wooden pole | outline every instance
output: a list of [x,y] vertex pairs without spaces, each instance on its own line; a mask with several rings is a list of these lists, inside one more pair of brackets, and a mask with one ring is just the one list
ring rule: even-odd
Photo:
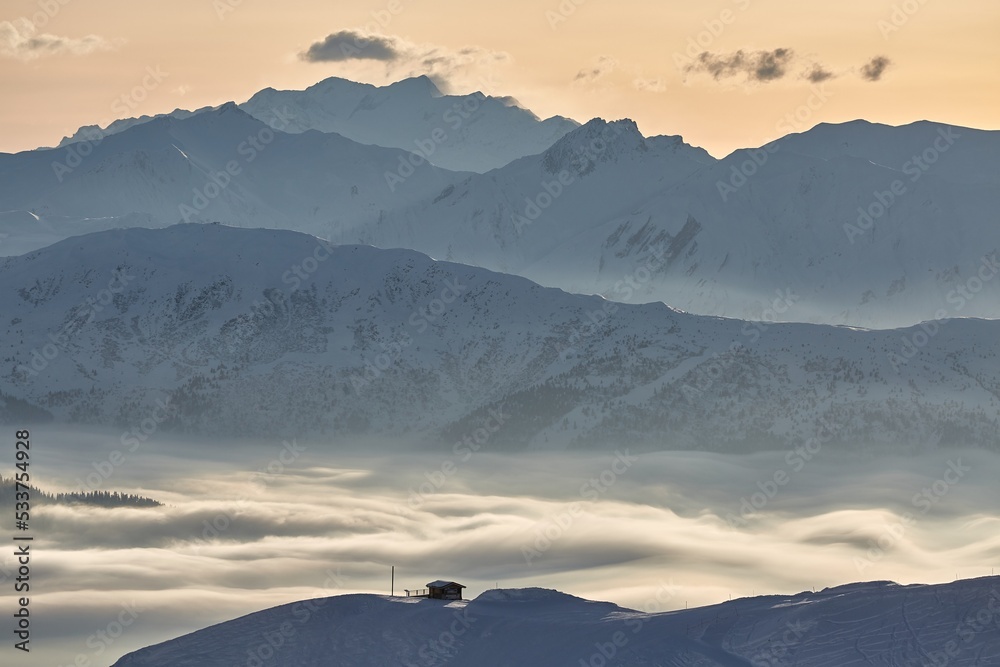
[[391,566],[391,596],[394,596],[394,566]]

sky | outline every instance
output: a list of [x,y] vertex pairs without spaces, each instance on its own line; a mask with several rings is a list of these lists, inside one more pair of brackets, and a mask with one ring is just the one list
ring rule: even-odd
[[135,3],[124,0],[1,0],[0,5],[0,151],[11,152],[53,145],[85,124],[106,124],[117,118],[245,100],[261,88],[300,89],[332,75],[382,85],[412,75],[429,74],[445,92],[510,95],[541,116],[564,115],[582,122],[594,117],[635,119],[644,134],[678,134],[718,156],[824,122],[839,122],[861,118],[895,125],[922,119],[985,129],[1000,129],[1000,4],[992,0],[845,0],[836,3],[795,0],[716,0],[698,3],[669,0],[515,0],[502,3],[470,3],[453,0],[375,0],[331,3],[327,0],[178,0]]
[[[465,584],[468,599],[490,588],[542,587],[638,609],[663,586],[672,591],[667,611],[760,594],[790,594],[857,581],[892,580],[902,583],[939,583],[991,574],[1000,554],[1000,462],[992,452],[952,449],[870,458],[828,445],[790,469],[784,451],[740,456],[693,452],[637,452],[624,446],[570,457],[549,453],[499,455],[484,449],[464,459],[436,452],[399,452],[400,443],[381,443],[360,454],[333,442],[188,440],[156,433],[116,466],[107,466],[111,451],[121,449],[119,432],[42,425],[32,429],[33,442],[42,443],[32,460],[33,475],[50,491],[86,488],[97,474],[103,486],[155,498],[165,504],[153,509],[38,506],[31,513],[36,535],[32,577],[45,584],[33,595],[35,633],[30,665],[107,665],[126,652],[251,612],[294,601],[350,593],[390,593],[390,566],[395,566],[396,594],[442,577]],[[16,565],[12,553],[0,555],[0,580],[5,590]],[[788,475],[780,486],[773,482],[779,470]]]

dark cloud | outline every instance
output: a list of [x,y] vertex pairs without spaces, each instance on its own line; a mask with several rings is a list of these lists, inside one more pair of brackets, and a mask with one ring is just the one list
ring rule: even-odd
[[861,72],[863,78],[869,81],[879,81],[885,71],[891,63],[891,60],[885,56],[880,55],[872,58],[862,67]]
[[462,89],[493,80],[493,67],[511,62],[510,54],[473,45],[455,49],[429,44],[417,44],[396,36],[371,34],[357,29],[347,29],[327,35],[298,54],[301,60],[313,63],[352,63],[359,67],[362,62],[384,64],[384,75],[396,79],[426,76],[442,91],[448,92],[455,88]]
[[394,38],[377,35],[366,35],[354,30],[342,30],[331,34],[322,40],[314,43],[306,50],[299,54],[300,59],[310,62],[337,62],[353,60],[375,60],[389,62],[397,60],[403,56]]
[[815,64],[804,75],[811,83],[820,83],[836,76],[831,71],[824,69],[820,64]]
[[787,48],[777,48],[769,51],[765,50],[749,52],[740,50],[733,53],[721,54],[702,52],[693,63],[684,68],[686,72],[706,72],[717,80],[745,74],[749,81],[765,82],[780,79],[786,75],[788,66],[794,57],[794,52]]

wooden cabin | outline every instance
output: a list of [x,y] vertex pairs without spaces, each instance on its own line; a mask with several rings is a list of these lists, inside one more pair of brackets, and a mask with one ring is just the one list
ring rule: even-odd
[[437,580],[427,584],[427,588],[421,589],[404,589],[407,597],[424,597],[433,599],[456,600],[463,600],[462,591],[466,586],[451,581]]
[[440,580],[427,583],[428,597],[433,599],[456,600],[462,600],[462,589],[467,587],[455,582]]

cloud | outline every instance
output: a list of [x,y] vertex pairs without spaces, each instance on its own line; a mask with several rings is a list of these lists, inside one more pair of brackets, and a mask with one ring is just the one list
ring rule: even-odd
[[309,62],[337,62],[366,59],[391,62],[401,58],[402,54],[397,45],[398,39],[390,36],[368,35],[356,30],[343,30],[327,35],[324,39],[313,43],[309,48],[299,54],[300,59]]
[[[298,54],[300,60],[313,63],[335,62],[340,63],[352,63],[356,67],[375,64],[384,67],[383,76],[395,79],[423,75],[430,77],[440,87],[447,91],[455,78],[472,79],[476,88],[493,88],[492,75],[488,72],[493,65],[508,63],[511,59],[508,53],[472,45],[455,49],[433,44],[417,44],[395,36],[371,33],[353,29],[349,29],[330,34]],[[361,79],[374,73],[352,71],[351,74]]]
[[634,88],[639,91],[657,93],[665,92],[667,87],[665,81],[659,78],[653,79],[635,78],[632,83]]
[[820,83],[836,76],[833,72],[826,70],[821,64],[814,64],[803,76],[812,83]]
[[47,33],[37,34],[37,27],[29,20],[21,18],[12,22],[8,21],[0,21],[0,56],[29,61],[42,57],[63,54],[84,55],[98,51],[113,50],[122,44],[121,39],[111,42],[100,36],[91,34],[80,38],[61,37]]
[[867,80],[872,82],[879,81],[885,71],[892,62],[887,56],[878,55],[873,57],[862,67],[861,72],[862,77]]
[[[455,577],[469,585],[473,597],[498,581],[501,587],[543,586],[635,607],[641,604],[664,572],[684,586],[684,598],[693,606],[763,591],[782,593],[858,580],[950,581],[956,569],[965,575],[988,571],[1000,552],[1000,498],[994,481],[1000,472],[1000,456],[984,451],[939,450],[911,456],[862,457],[830,447],[796,470],[782,451],[736,456],[698,452],[638,453],[639,461],[613,475],[613,453],[565,452],[502,455],[481,451],[466,459],[451,452],[403,452],[360,441],[357,452],[345,452],[327,443],[308,443],[307,455],[273,474],[255,474],[282,451],[278,443],[237,443],[202,443],[157,435],[116,469],[106,486],[153,497],[166,504],[153,509],[40,506],[34,519],[45,538],[47,615],[60,625],[60,640],[44,645],[60,654],[44,664],[69,664],[95,630],[116,617],[118,600],[133,600],[149,612],[127,639],[133,648],[278,603],[343,593],[383,591],[388,585],[388,563],[396,563],[396,589],[420,586],[435,577]],[[45,480],[51,491],[69,489],[116,445],[117,435],[45,428],[40,433],[53,455]],[[972,469],[926,509],[912,500],[945,474],[950,459]],[[0,576],[16,567],[13,551],[0,555]],[[330,569],[346,575],[339,589],[327,587]],[[746,513],[746,526],[730,528],[728,516]],[[540,549],[529,564],[522,548]],[[774,481],[778,470],[787,473],[780,487]],[[869,559],[873,542],[885,549]]]
[[596,64],[592,67],[583,69],[578,72],[573,80],[574,85],[583,85],[593,83],[611,73],[617,68],[619,64],[618,60],[611,56],[603,55],[598,57]]
[[766,82],[780,79],[786,75],[788,66],[794,57],[794,52],[787,48],[776,48],[769,51],[765,50],[748,52],[741,50],[731,53],[720,53],[702,52],[694,61],[685,68],[685,72],[704,72],[710,74],[716,80],[741,75],[745,75],[749,81]]

